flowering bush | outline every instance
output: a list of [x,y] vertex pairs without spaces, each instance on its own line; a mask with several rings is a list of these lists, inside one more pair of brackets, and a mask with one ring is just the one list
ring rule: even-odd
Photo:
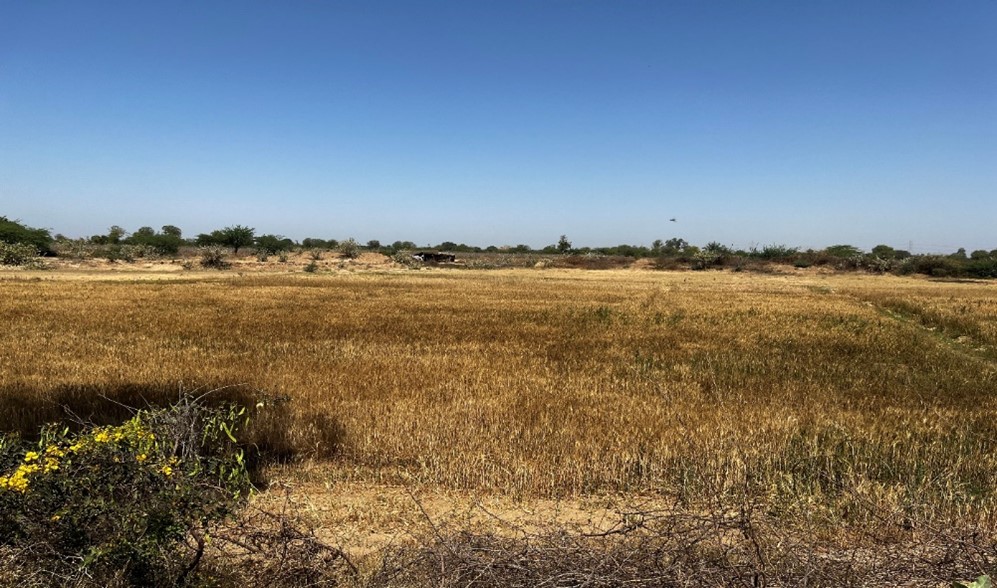
[[38,251],[33,245],[24,243],[10,243],[0,242],[0,265],[13,265],[11,266],[25,265],[38,256]]
[[[212,529],[240,507],[251,488],[245,462],[235,436],[246,424],[246,409],[233,405],[210,407],[195,400],[184,400],[169,408],[137,411],[132,418],[118,426],[92,427],[77,434],[48,428],[37,445],[0,437],[0,548],[18,553],[23,568],[16,573],[46,576],[50,585],[182,585],[195,575]],[[6,568],[0,574],[15,572]]]

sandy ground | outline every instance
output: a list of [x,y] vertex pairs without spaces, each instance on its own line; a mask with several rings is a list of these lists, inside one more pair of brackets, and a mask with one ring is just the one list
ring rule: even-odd
[[426,488],[337,481],[325,471],[328,465],[284,466],[270,472],[269,488],[255,497],[256,504],[273,511],[284,509],[301,517],[315,527],[317,536],[354,556],[362,557],[392,545],[424,539],[438,530],[455,529],[514,537],[556,529],[582,533],[599,533],[610,529],[620,521],[623,512],[665,510],[670,507],[662,498],[634,495],[591,496],[558,500],[532,498],[524,500],[498,493],[475,493]]

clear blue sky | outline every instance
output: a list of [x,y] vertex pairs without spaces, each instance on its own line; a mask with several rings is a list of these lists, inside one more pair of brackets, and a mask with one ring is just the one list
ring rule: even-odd
[[997,0],[657,1],[608,0],[180,2],[0,0],[0,214],[75,237],[105,232],[108,226],[178,225],[189,236],[236,223],[284,236],[497,244],[550,245],[563,233],[577,245],[645,244],[677,236],[701,245],[714,240],[740,247],[775,243],[814,248],[835,244],[913,246],[916,252],[997,247]]

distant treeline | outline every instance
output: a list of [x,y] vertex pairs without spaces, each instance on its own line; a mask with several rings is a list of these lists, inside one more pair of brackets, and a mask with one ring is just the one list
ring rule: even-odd
[[[447,241],[424,247],[410,241],[395,241],[387,245],[373,239],[362,245],[351,238],[343,240],[308,237],[299,242],[277,234],[258,234],[253,227],[234,225],[186,238],[179,227],[166,225],[157,230],[151,227],[141,227],[130,233],[119,225],[111,226],[106,233],[74,240],[0,216],[0,243],[44,256],[64,255],[89,256],[124,259],[149,255],[176,256],[183,247],[227,247],[236,255],[243,249],[250,248],[256,253],[264,255],[299,250],[339,250],[354,256],[360,249],[391,255],[404,251],[427,250],[455,253],[499,253],[654,259],[657,267],[703,269],[728,267],[735,270],[756,268],[765,263],[788,264],[799,268],[826,266],[844,270],[861,270],[879,273],[922,274],[940,277],[960,277],[997,278],[997,249],[967,252],[963,247],[950,254],[918,254],[880,244],[867,251],[848,244],[833,245],[819,250],[798,248],[775,244],[745,249],[735,249],[717,242],[696,246],[679,237],[654,241],[651,246],[623,244],[605,247],[574,247],[564,234],[557,242],[537,250],[526,244],[481,247]],[[0,260],[14,255],[8,251]]]

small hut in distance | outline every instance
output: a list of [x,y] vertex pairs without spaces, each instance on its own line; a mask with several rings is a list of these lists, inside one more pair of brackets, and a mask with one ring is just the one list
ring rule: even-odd
[[426,263],[452,263],[456,261],[456,257],[455,254],[434,252],[419,252],[413,254],[412,257],[417,260]]

